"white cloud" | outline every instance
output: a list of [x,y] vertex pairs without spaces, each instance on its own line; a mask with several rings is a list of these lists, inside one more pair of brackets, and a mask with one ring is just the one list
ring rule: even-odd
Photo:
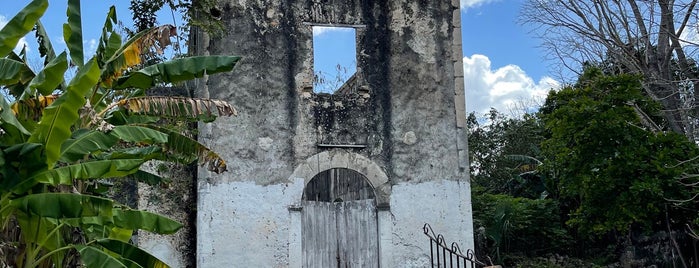
[[484,4],[492,3],[500,1],[501,0],[460,0],[461,9],[463,10],[467,10],[468,8],[477,7]]
[[348,27],[334,27],[318,26],[314,26],[313,29],[313,35],[315,36],[319,36],[329,32],[351,32],[355,29]]
[[528,109],[537,108],[529,106],[533,100],[544,100],[549,90],[559,88],[560,83],[549,77],[542,78],[539,82],[535,82],[531,77],[527,76],[526,72],[516,65],[508,65],[495,70],[491,70],[491,62],[487,56],[475,54],[470,57],[464,57],[463,59],[466,99],[466,108],[469,113],[475,111],[477,115],[481,115],[489,111],[492,107],[503,113],[508,114],[519,105],[526,104]]
[[94,38],[83,42],[87,44],[87,49],[85,52],[86,58],[90,57],[95,54],[98,44],[97,40]]
[[[29,47],[28,43],[25,38],[26,37],[22,37],[18,42],[14,50],[15,53],[20,53],[24,46],[27,46],[27,52],[31,51]],[[8,19],[5,16],[1,15],[0,16],[0,29],[1,29],[8,23]]]

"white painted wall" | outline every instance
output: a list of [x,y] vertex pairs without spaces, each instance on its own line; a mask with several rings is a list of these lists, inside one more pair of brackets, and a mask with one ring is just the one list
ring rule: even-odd
[[[197,262],[198,267],[300,267],[301,253],[301,225],[300,211],[288,209],[298,205],[302,197],[304,181],[301,177],[290,183],[264,186],[249,182],[235,182],[216,184],[203,183],[199,187],[198,215]],[[464,249],[473,248],[473,238],[469,182],[460,181],[438,180],[414,184],[410,183],[401,183],[393,186],[390,198],[390,210],[378,212],[379,222],[381,263],[383,267],[425,267],[429,265],[429,257],[430,247],[428,237],[423,234],[423,225],[428,222],[436,232],[443,234],[448,243],[456,242]]]
[[299,179],[291,183],[265,186],[258,185],[253,182],[232,182],[213,185],[204,181],[199,187],[197,227],[197,267],[289,267],[289,234],[291,218],[288,206],[300,199],[303,188],[303,180]]
[[453,242],[457,242],[462,250],[473,249],[474,245],[473,238],[473,226],[471,214],[470,183],[462,181],[438,180],[415,184],[407,183],[401,183],[393,186],[391,197],[390,208],[393,224],[391,241],[393,246],[392,255],[394,267],[427,267],[430,263],[430,248],[429,239],[423,232],[424,223],[430,224],[435,232],[442,234],[449,245]]

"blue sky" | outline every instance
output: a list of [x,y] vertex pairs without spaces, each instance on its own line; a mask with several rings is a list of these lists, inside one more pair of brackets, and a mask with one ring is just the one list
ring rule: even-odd
[[551,78],[552,72],[548,68],[549,64],[544,61],[545,52],[538,47],[541,42],[528,33],[529,29],[517,23],[517,17],[524,0],[461,0],[462,30],[467,111],[487,112],[492,106],[508,115],[517,114],[522,106],[529,108],[541,103],[550,89],[559,87],[561,83]]
[[[118,18],[126,23],[130,23],[131,19],[131,15],[128,9],[129,0],[93,0],[89,1],[81,1],[81,11],[83,15],[83,37],[85,41],[84,48],[87,52],[94,51],[97,44],[97,40],[101,34],[101,30],[110,6],[116,6]],[[52,43],[58,52],[65,48],[65,44],[63,43],[62,30],[63,25],[66,21],[66,12],[67,0],[50,0],[48,9],[45,13],[41,20],[47,29],[47,32],[51,38]],[[4,25],[9,20],[30,1],[28,0],[1,0],[3,7],[0,11],[0,25]],[[32,33],[24,41],[29,47],[30,53],[34,53],[38,56],[35,41]]]
[[[544,52],[537,48],[539,42],[527,33],[528,29],[516,23],[517,16],[524,0],[461,0],[464,66],[465,75],[467,111],[475,111],[481,115],[493,107],[507,114],[513,112],[520,103],[530,107],[535,99],[541,101],[551,87],[556,87],[560,84],[549,76],[552,74],[544,60]],[[131,15],[128,9],[129,0],[93,0],[82,2],[84,47],[87,53],[94,52],[109,6],[116,5],[118,18],[131,27]],[[57,50],[65,49],[62,39],[62,25],[66,20],[65,9],[67,0],[51,0],[49,7],[42,20]],[[0,0],[4,3],[0,13],[0,27],[30,1]],[[38,52],[32,35],[25,40],[29,47],[30,58],[33,53],[38,58]],[[173,24],[172,17],[168,11],[160,16],[159,22]],[[331,68],[336,64],[325,62],[326,68]],[[347,41],[337,40],[338,44],[347,45]],[[345,58],[337,60],[353,62]],[[319,38],[326,33],[320,33]]]

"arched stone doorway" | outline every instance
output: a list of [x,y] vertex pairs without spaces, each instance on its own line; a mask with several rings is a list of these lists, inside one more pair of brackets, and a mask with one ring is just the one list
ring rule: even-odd
[[316,174],[306,186],[304,190],[302,205],[302,237],[303,267],[379,267],[379,242],[375,190],[365,176],[355,170],[344,168],[332,168]]

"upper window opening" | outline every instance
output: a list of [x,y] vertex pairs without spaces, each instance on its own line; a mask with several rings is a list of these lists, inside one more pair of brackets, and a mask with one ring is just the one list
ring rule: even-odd
[[344,91],[343,88],[350,88],[357,69],[356,44],[356,29],[351,27],[343,27],[313,26],[313,72],[314,76],[313,87],[315,93],[338,93]]

